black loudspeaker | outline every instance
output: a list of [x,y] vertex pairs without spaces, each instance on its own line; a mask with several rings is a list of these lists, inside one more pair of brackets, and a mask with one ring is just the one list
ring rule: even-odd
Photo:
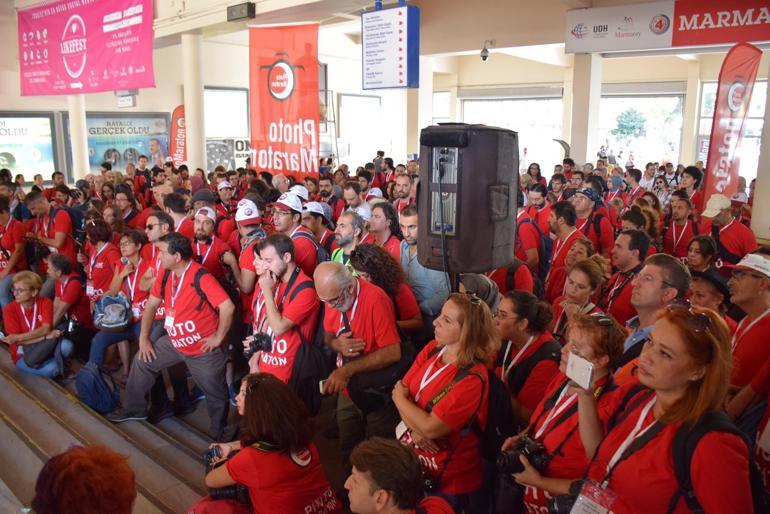
[[469,272],[484,272],[510,264],[513,260],[513,247],[516,223],[519,156],[517,133],[510,130],[480,125],[454,124],[442,124],[423,129],[420,138],[420,181],[418,195],[419,216],[418,259],[423,266],[436,270],[446,270],[451,273]]

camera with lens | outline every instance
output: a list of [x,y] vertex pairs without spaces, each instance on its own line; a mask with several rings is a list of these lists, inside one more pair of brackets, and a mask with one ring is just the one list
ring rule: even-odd
[[423,478],[424,491],[426,495],[433,495],[438,489],[438,482],[436,478],[424,473]]
[[243,353],[245,358],[248,360],[258,351],[271,352],[273,347],[272,336],[264,333],[257,333],[253,335],[248,347]]
[[[213,488],[209,489],[209,495],[214,500],[235,500],[251,508],[251,502],[248,489],[245,485],[238,484],[219,488]],[[204,461],[206,464],[206,474],[222,464],[226,461],[213,462],[220,459],[222,455],[220,446],[214,446],[206,451],[203,456]],[[238,451],[232,451],[228,457],[228,459],[235,455]]]
[[523,465],[520,460],[520,455],[524,455],[532,465],[540,474],[544,474],[551,459],[551,457],[543,445],[528,437],[523,437],[517,441],[512,448],[499,454],[496,460],[496,464],[499,472],[505,474],[519,473],[524,470]]
[[548,514],[568,514],[572,509],[582,489],[584,481],[582,480],[575,480],[570,484],[569,493],[553,497],[548,503]]

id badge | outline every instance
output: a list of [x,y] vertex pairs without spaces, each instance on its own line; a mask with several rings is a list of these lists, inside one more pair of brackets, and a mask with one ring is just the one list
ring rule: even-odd
[[757,442],[758,446],[765,452],[770,453],[770,422],[768,422],[760,436]]
[[175,313],[174,309],[169,309],[166,310],[166,312],[164,326],[167,329],[171,329],[174,325],[174,317]]
[[400,421],[395,430],[396,439],[403,444],[408,445],[412,445],[413,441],[410,433],[408,428],[404,422]]
[[132,307],[132,313],[134,318],[137,319],[141,317],[141,315],[139,307]]
[[94,288],[93,283],[89,281],[87,284],[86,288],[86,292],[87,296],[91,297],[94,296]]
[[583,484],[579,495],[574,505],[570,511],[570,514],[605,514],[609,513],[616,499],[616,494],[611,490],[603,487],[593,480],[586,480]]

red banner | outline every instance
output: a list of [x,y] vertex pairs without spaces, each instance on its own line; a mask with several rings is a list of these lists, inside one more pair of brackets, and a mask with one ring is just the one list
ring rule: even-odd
[[250,29],[250,70],[251,166],[260,171],[289,174],[299,177],[309,173],[318,173],[319,95],[318,75],[319,67],[317,52],[318,34],[318,24],[263,28],[257,27]]
[[770,41],[770,8],[766,0],[678,0],[675,2],[672,41],[673,47],[721,44],[743,41],[748,42]]
[[186,147],[186,139],[185,116],[184,105],[179,105],[173,110],[171,121],[171,132],[169,154],[173,161],[175,167],[178,167],[187,160]]
[[739,169],[740,147],[745,128],[745,119],[747,115],[758,68],[762,54],[761,50],[749,43],[738,43],[726,54],[720,73],[714,109],[714,116],[709,143],[709,149],[702,196],[704,205],[712,194],[720,193],[730,198],[737,190],[737,181]]

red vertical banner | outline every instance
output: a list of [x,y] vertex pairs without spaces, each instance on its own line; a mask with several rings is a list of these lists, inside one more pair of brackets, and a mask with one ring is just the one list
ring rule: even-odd
[[726,54],[720,73],[714,109],[714,116],[709,143],[709,149],[704,180],[702,200],[704,205],[713,194],[720,193],[730,198],[737,190],[740,159],[740,148],[745,129],[745,122],[749,107],[756,76],[762,53],[760,49],[748,43],[738,43]]
[[170,145],[169,154],[173,161],[175,167],[178,167],[187,160],[186,151],[186,135],[185,116],[184,105],[179,105],[173,110],[171,121],[171,131],[169,145]]
[[290,174],[300,179],[304,174],[318,174],[319,142],[318,24],[275,27],[250,27],[250,82],[251,166],[259,171]]

